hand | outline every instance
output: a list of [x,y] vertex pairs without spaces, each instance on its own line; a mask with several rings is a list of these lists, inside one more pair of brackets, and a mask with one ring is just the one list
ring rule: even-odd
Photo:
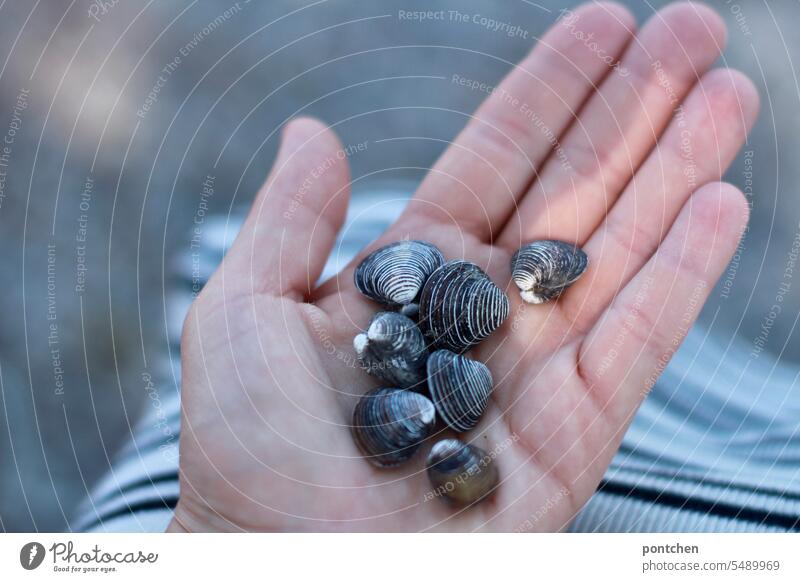
[[[410,463],[395,470],[378,470],[362,459],[348,431],[355,399],[378,384],[353,364],[352,339],[380,307],[359,295],[352,282],[353,263],[330,282],[314,288],[347,210],[349,174],[334,133],[316,121],[301,118],[287,125],[277,160],[230,252],[190,310],[183,336],[183,419],[180,466],[181,494],[172,530],[558,530],[564,528],[596,489],[636,409],[683,338],[738,244],[749,211],[743,195],[732,186],[716,182],[741,147],[759,109],[756,90],[741,73],[725,69],[707,72],[725,44],[724,24],[709,8],[692,4],[672,5],[654,16],[637,36],[632,18],[620,5],[590,4],[564,16],[485,102],[433,168],[400,218],[370,249],[407,237],[432,241],[449,259],[464,258],[478,263],[511,297],[511,314],[505,325],[470,355],[488,364],[496,381],[492,401],[480,425],[465,438],[495,452],[502,483],[492,498],[460,511],[432,498],[423,465],[427,447]],[[510,280],[509,257],[522,243],[545,237],[579,243],[590,257],[590,269],[560,300],[543,305],[524,305]]]

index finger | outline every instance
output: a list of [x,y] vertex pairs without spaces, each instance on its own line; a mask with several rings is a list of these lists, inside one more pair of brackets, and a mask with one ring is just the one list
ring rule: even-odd
[[476,111],[465,128],[437,162],[410,203],[406,213],[421,215],[426,222],[455,224],[485,241],[504,224],[528,186],[541,162],[556,145],[561,134],[575,117],[577,110],[610,70],[632,36],[635,22],[627,9],[615,3],[591,3],[573,11],[565,11],[559,21],[546,33],[527,57],[517,65]]

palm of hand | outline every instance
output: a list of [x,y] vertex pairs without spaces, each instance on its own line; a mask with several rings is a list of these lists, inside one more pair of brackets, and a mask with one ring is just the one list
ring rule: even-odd
[[[492,401],[480,425],[466,437],[494,455],[502,482],[492,498],[467,509],[453,509],[435,498],[424,472],[423,453],[401,468],[381,471],[363,461],[347,429],[356,398],[378,384],[353,364],[352,338],[379,308],[359,295],[352,283],[352,265],[320,288],[312,289],[343,219],[348,174],[331,131],[307,119],[291,124],[273,170],[233,248],[187,317],[183,346],[183,424],[181,440],[181,499],[175,519],[187,529],[297,530],[562,529],[594,491],[638,405],[679,340],[735,248],[746,214],[742,197],[730,186],[713,183],[738,149],[755,114],[757,97],[745,78],[726,71],[695,77],[715,59],[722,25],[709,10],[681,5],[667,10],[638,36],[653,60],[660,58],[678,94],[687,95],[684,107],[696,149],[709,159],[693,161],[705,186],[693,193],[676,154],[681,130],[671,118],[671,104],[656,77],[607,75],[606,65],[557,25],[524,63],[503,82],[508,95],[524,95],[560,137],[557,147],[577,162],[569,168],[558,155],[544,161],[553,144],[495,93],[432,171],[403,215],[373,247],[408,237],[436,243],[448,259],[465,258],[478,263],[511,298],[511,315],[502,328],[469,355],[488,364],[496,381]],[[523,304],[509,280],[509,256],[523,241],[547,237],[579,242],[590,256],[590,270],[558,302],[537,306]],[[595,33],[608,54],[620,54],[629,39],[630,17],[615,5],[597,5],[577,11],[578,23]],[[317,177],[299,207],[291,206],[296,189],[311,169],[332,158],[338,162]],[[666,34],[684,37],[687,54],[681,59],[659,55]],[[648,69],[634,44],[621,61],[632,70]],[[558,58],[581,74],[556,74],[552,61]],[[638,97],[640,110],[631,113],[632,94]],[[589,94],[572,129],[568,124]],[[584,160],[591,146],[595,160]]]

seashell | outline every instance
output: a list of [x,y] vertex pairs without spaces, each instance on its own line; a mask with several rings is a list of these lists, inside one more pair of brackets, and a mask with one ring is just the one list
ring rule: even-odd
[[438,350],[431,354],[427,361],[428,385],[432,401],[440,418],[452,429],[461,432],[472,429],[478,422],[486,407],[493,387],[493,381],[490,371],[483,363],[470,359],[447,350]]
[[444,258],[440,250],[428,242],[412,240],[397,242],[383,247],[368,255],[357,267],[354,274],[355,286],[363,295],[391,307],[398,307],[413,304],[424,284],[432,272],[444,263]]
[[373,317],[366,332],[356,335],[353,344],[363,369],[368,373],[392,385],[407,388],[418,386],[424,383],[427,377],[426,364],[428,353],[424,336],[414,321],[397,312],[381,312]]
[[522,299],[528,303],[539,304],[556,298],[582,275],[588,266],[588,257],[579,247],[568,243],[552,240],[541,240],[524,245],[514,254],[511,261],[512,279],[519,288]]
[[362,396],[354,409],[352,430],[356,444],[370,462],[379,467],[392,467],[409,460],[415,453],[424,440],[432,434],[435,426],[435,410],[431,400],[418,393],[397,388],[378,388]]
[[431,349],[446,349],[460,354],[481,342],[503,323],[509,312],[509,301],[504,292],[492,282],[486,274],[476,265],[467,261],[455,260],[444,264],[430,275],[420,295],[419,308],[420,323],[430,343]]
[[412,319],[417,319],[419,311],[419,307],[418,303],[411,303],[401,307],[398,312]]
[[499,480],[498,471],[490,455],[478,447],[464,443],[456,439],[446,439],[438,442],[433,446],[427,459],[427,471],[435,495],[440,496],[457,505],[467,505],[480,501],[492,493]]

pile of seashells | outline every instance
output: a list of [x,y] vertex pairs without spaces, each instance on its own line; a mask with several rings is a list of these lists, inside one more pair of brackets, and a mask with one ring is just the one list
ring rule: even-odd
[[[476,265],[463,259],[446,262],[440,250],[430,243],[415,240],[392,243],[371,253],[355,268],[354,284],[362,294],[388,308],[373,317],[366,331],[355,336],[353,344],[364,371],[387,384],[362,396],[354,409],[352,427],[355,441],[368,460],[378,467],[393,467],[410,460],[426,439],[434,436],[437,418],[458,434],[475,428],[487,406],[494,385],[491,373],[484,364],[463,355],[498,329],[509,315],[509,297]],[[451,437],[435,442],[426,461],[427,471],[436,495],[460,505],[472,504],[488,496],[498,484],[498,472],[491,456],[478,447]],[[563,242],[547,240],[526,244],[514,254],[511,263],[512,277],[524,302],[542,303],[557,297],[585,271],[588,259],[581,249]]]

